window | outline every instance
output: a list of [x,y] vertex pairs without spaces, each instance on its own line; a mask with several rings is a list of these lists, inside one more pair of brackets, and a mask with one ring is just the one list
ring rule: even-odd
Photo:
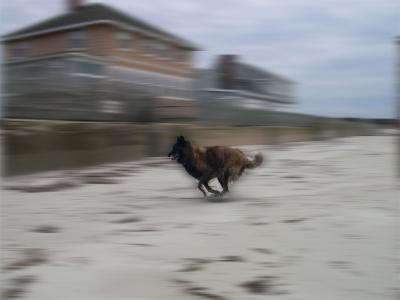
[[171,48],[169,51],[169,57],[174,60],[180,62],[184,62],[184,63],[188,62],[190,58],[190,54],[189,51],[179,48]]
[[130,33],[124,32],[119,32],[117,35],[117,48],[121,50],[131,50],[132,42],[132,38]]
[[142,48],[145,53],[157,56],[165,56],[167,51],[167,46],[163,43],[157,40],[156,40],[148,38],[143,40],[143,46]]
[[14,59],[18,59],[27,58],[29,55],[29,45],[25,42],[19,42],[11,47],[11,57]]
[[82,49],[86,47],[86,36],[85,32],[81,31],[75,31],[69,33],[69,49]]
[[145,52],[147,54],[151,54],[152,52],[152,40],[150,39],[143,39],[142,44],[142,48],[143,52]]
[[28,79],[37,80],[43,77],[45,69],[41,63],[38,63],[27,66],[26,72],[27,76]]
[[120,101],[112,100],[104,100],[101,102],[100,109],[103,113],[112,114],[117,114],[122,112],[122,104]]
[[180,49],[178,54],[177,57],[180,62],[188,62],[190,56],[188,51],[181,49]]
[[75,60],[77,61],[73,61],[73,74],[76,76],[98,77],[102,77],[104,75],[103,72],[103,65],[98,63],[90,62],[91,61]]
[[155,47],[156,55],[164,57],[167,57],[167,53],[168,49],[167,45],[161,42],[157,42],[155,45]]
[[52,76],[60,76],[64,74],[65,72],[65,65],[63,62],[59,61],[49,61],[47,66],[48,66],[49,75]]

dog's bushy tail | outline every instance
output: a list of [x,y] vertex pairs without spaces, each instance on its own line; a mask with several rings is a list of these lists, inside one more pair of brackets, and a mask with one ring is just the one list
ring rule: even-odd
[[246,168],[251,169],[253,169],[259,166],[263,163],[264,159],[262,153],[257,153],[254,157],[254,159],[252,160],[247,160]]

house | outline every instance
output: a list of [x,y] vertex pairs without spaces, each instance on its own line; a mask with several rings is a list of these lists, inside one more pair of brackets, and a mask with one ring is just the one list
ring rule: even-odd
[[148,121],[171,122],[192,120],[196,115],[193,103],[193,54],[199,48],[190,42],[104,4],[85,4],[77,0],[68,0],[65,13],[2,36],[4,84],[4,114],[7,118],[52,119],[118,121]]
[[217,58],[213,67],[209,69],[197,70],[196,75],[196,87],[201,108],[201,115],[205,117],[204,121],[208,123],[214,123],[226,125],[261,125],[283,123],[286,116],[295,117],[290,113],[295,103],[294,90],[295,82],[282,76],[249,64],[241,62],[237,56],[233,55],[222,55]]

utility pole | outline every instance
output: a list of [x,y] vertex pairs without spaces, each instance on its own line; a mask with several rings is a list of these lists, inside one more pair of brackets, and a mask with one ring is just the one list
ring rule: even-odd
[[396,59],[395,74],[395,82],[396,104],[397,108],[396,115],[396,119],[397,141],[397,173],[400,178],[400,36],[399,36],[395,38],[395,55]]

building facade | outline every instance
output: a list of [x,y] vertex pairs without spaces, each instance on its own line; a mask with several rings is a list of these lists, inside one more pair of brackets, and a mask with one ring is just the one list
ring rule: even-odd
[[102,4],[83,5],[81,1],[69,0],[68,10],[63,14],[16,31],[2,37],[4,86],[4,117],[12,118],[123,121],[158,121],[163,122],[192,120],[196,115],[193,99],[193,54],[198,48],[191,43],[113,8]]
[[232,125],[281,125],[286,123],[290,120],[292,122],[297,118],[295,114],[291,113],[295,104],[295,99],[294,92],[295,82],[282,76],[239,61],[239,57],[232,55],[221,55],[217,59],[215,64],[209,69],[196,70],[196,89],[198,92],[201,116],[203,116],[203,121],[209,124]]

